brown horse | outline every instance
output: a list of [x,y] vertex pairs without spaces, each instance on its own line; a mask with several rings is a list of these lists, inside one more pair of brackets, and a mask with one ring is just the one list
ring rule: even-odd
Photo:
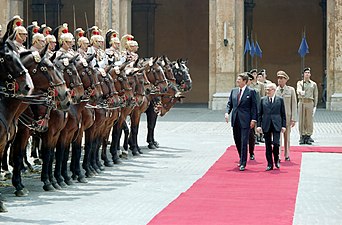
[[81,78],[82,84],[85,91],[83,96],[81,96],[81,102],[72,105],[68,112],[68,116],[66,126],[62,130],[59,138],[57,142],[56,151],[56,162],[55,166],[54,175],[58,183],[62,188],[68,185],[74,184],[68,174],[67,162],[68,162],[70,150],[70,145],[77,137],[80,133],[80,126],[82,122],[82,112],[85,108],[91,98],[96,99],[100,98],[102,95],[102,90],[97,75],[89,64],[94,57],[94,55],[87,58],[88,59],[81,58],[75,62],[76,68]]
[[[27,102],[33,104],[29,109],[27,104],[22,104],[19,111],[17,112],[16,117],[17,118],[25,113],[33,113],[33,117],[29,117],[31,125],[36,119],[36,123],[40,126],[30,126],[30,124],[26,123],[21,118],[18,127],[18,131],[13,142],[11,149],[11,162],[13,169],[12,183],[16,189],[15,195],[20,196],[25,196],[29,193],[22,183],[21,176],[23,154],[26,155],[26,147],[29,138],[33,131],[42,132],[47,131],[48,121],[50,116],[50,112],[53,108],[66,109],[70,106],[71,98],[63,78],[59,72],[55,70],[54,66],[51,62],[45,55],[46,48],[45,51],[40,52],[40,60],[34,52],[27,52],[21,53],[21,58],[23,63],[28,70],[32,77],[33,82],[35,85],[32,98]],[[36,115],[32,112],[36,112],[39,116],[38,118],[33,118]],[[26,122],[27,120],[27,114],[26,116]]]

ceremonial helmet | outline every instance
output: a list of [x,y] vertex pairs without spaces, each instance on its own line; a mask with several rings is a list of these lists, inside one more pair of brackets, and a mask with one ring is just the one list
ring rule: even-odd
[[[6,32],[3,38],[3,40],[5,40],[14,33],[14,29],[17,27],[22,26],[23,22],[23,20],[19,15],[15,15],[7,24]],[[27,32],[25,28],[26,34]]]
[[94,35],[92,36],[90,41],[92,46],[99,48],[103,48],[103,46],[104,38],[100,35]]
[[60,42],[60,38],[62,34],[64,34],[68,33],[68,25],[69,24],[65,23],[61,25],[60,25],[53,30],[53,34],[55,37],[57,41],[56,48],[56,52],[60,47],[62,42]]
[[90,40],[92,39],[90,38],[94,35],[101,35],[101,30],[96,26],[92,26],[91,28],[87,29],[86,34],[85,36]]
[[[45,46],[46,42],[45,44],[45,39],[44,35],[40,33],[37,33],[33,35],[32,38],[32,45],[34,45],[37,41],[39,44],[40,46],[41,44],[41,48]],[[44,44],[43,42],[44,40]]]
[[81,46],[85,45],[89,46],[89,41],[87,37],[82,36],[82,37],[79,38],[77,42],[78,47],[83,47]]
[[27,39],[27,48],[31,47],[32,43],[32,41],[33,35],[37,34],[39,32],[40,26],[39,28],[38,23],[37,21],[33,21],[32,24],[27,27],[28,36]]
[[51,34],[52,30],[53,29],[45,24],[43,24],[40,26],[39,33],[40,33],[44,35],[46,38],[46,36]]
[[106,48],[110,48],[111,46],[112,40],[113,38],[117,38],[119,41],[120,44],[120,40],[118,38],[119,34],[116,30],[110,29],[106,32]]
[[[61,34],[59,41],[60,46],[64,45],[63,44],[63,42],[74,42],[74,36],[70,33],[65,33]],[[71,47],[70,45],[69,47]]]
[[124,51],[125,50],[129,49],[129,47],[127,43],[128,41],[132,41],[134,38],[134,36],[130,34],[124,34],[126,35],[122,36],[121,41],[121,49],[122,47]]
[[[19,35],[24,34],[26,34],[27,36],[28,33],[25,27],[21,26],[18,26],[14,28],[14,35],[19,37],[21,39],[23,38]],[[27,42],[27,39],[26,40]]]
[[85,31],[81,28],[77,28],[74,32],[75,42],[78,43],[78,41],[81,37],[85,37],[84,36]]
[[50,42],[55,42],[56,43],[57,42],[55,36],[54,36],[50,34],[46,36],[45,35],[45,40],[48,45]]
[[139,46],[137,41],[133,40],[129,40],[128,42],[127,40],[128,49],[131,50],[132,50],[132,47]]

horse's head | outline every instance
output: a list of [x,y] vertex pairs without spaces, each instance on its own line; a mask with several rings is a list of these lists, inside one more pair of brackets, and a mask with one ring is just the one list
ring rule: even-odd
[[34,86],[31,78],[27,70],[21,62],[19,56],[14,52],[15,46],[14,48],[11,40],[7,40],[4,45],[0,46],[0,82],[1,88],[5,93],[13,96],[18,95],[26,95],[30,94]]
[[83,95],[82,100],[85,100],[90,99],[90,101],[96,101],[96,100],[101,98],[102,94],[103,94],[102,91],[98,77],[98,74],[90,64],[91,61],[94,56],[94,55],[85,59],[81,57],[76,61],[76,67],[82,81],[85,92],[84,97]]
[[159,94],[160,93],[166,93],[168,88],[168,86],[166,78],[163,70],[161,66],[157,63],[158,59],[159,58],[151,58],[151,59],[146,62],[148,63],[145,63],[145,73],[148,80],[153,86],[154,88],[154,92]]
[[54,60],[55,66],[62,74],[67,86],[70,90],[71,92],[71,96],[73,103],[78,103],[82,100],[81,99],[84,94],[84,90],[82,82],[75,65],[76,64],[75,62],[78,56],[78,55],[75,56],[71,58],[66,57],[62,55],[61,56],[57,58]]
[[118,92],[116,90],[114,85],[114,81],[110,75],[103,69],[99,68],[96,68],[96,71],[98,71],[99,75],[98,74],[100,84],[102,91],[103,95],[102,96],[102,102],[99,103],[105,103],[107,107],[119,107],[120,105],[120,100],[118,96]]
[[187,61],[185,60],[179,59],[175,62],[173,62],[173,68],[172,66],[174,77],[175,75],[177,85],[179,85],[179,90],[182,92],[187,92],[191,90],[192,88],[192,81],[190,76],[189,69],[186,65]]
[[32,78],[33,82],[35,86],[33,93],[37,96],[41,95],[44,99],[47,96],[52,100],[56,107],[62,110],[67,110],[70,106],[71,102],[70,95],[66,86],[63,78],[59,72],[55,70],[55,68],[50,59],[45,56],[46,48],[40,52],[33,51],[29,51],[20,53],[20,57],[24,65],[28,70]]

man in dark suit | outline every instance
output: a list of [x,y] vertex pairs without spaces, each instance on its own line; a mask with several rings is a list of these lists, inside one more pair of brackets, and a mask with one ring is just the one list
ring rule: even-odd
[[239,166],[240,171],[244,171],[246,166],[247,156],[247,144],[249,139],[249,135],[250,129],[254,128],[257,121],[257,108],[256,91],[247,86],[248,78],[247,74],[241,73],[243,74],[239,74],[236,80],[237,87],[232,90],[229,97],[227,104],[225,116],[227,124],[229,120],[229,115],[231,112],[231,125],[233,128],[233,135],[237,150],[240,157]]
[[[277,168],[280,168],[279,157],[280,136],[280,132],[286,132],[286,118],[285,107],[284,102],[282,97],[275,95],[276,87],[275,83],[271,83],[266,85],[266,89],[267,95],[264,97],[262,97],[259,106],[258,119],[258,123],[257,131],[264,134],[265,141],[266,151],[267,166],[266,171],[273,170],[273,160],[274,158],[274,163]],[[273,153],[273,159],[271,158]],[[271,140],[273,136],[273,141]],[[271,147],[273,143],[273,148]]]

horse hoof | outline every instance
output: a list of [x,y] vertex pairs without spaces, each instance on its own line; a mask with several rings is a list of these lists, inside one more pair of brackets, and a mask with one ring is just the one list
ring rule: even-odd
[[84,177],[78,177],[78,179],[77,179],[79,183],[88,183],[88,180]]
[[67,179],[63,181],[65,182],[68,186],[70,186],[74,185],[74,183],[71,179]]
[[113,167],[114,166],[113,163],[109,161],[105,161],[104,164],[106,167]]
[[102,165],[98,167],[100,168],[99,169],[102,171],[106,170],[104,169],[106,168]]
[[140,156],[140,155],[137,150],[133,151],[132,150],[132,155],[135,156]]
[[113,161],[114,164],[120,164],[123,162],[118,158],[114,158]]
[[15,197],[23,197],[28,196],[28,193],[27,193],[22,190],[17,190],[13,193],[17,196]]
[[12,173],[9,171],[5,171],[4,176],[4,178],[10,180],[8,179],[12,179]]
[[52,184],[55,189],[57,190],[61,190],[62,189],[60,185],[56,182],[53,182]]
[[159,143],[157,141],[153,141],[153,145],[157,148],[159,148]]
[[91,178],[96,176],[95,175],[94,173],[89,171],[90,172],[86,172],[85,175],[87,178]]
[[77,179],[78,176],[74,174],[70,177],[74,180],[78,180]]
[[151,141],[148,145],[148,148],[151,149],[156,149],[156,147]]
[[139,148],[137,150],[139,154],[143,154],[142,150]]
[[27,188],[23,188],[22,190],[27,196],[29,194],[29,190]]
[[0,212],[8,212],[8,211],[4,204],[2,203],[4,202],[0,202]]
[[[63,181],[59,182],[58,181],[58,185],[61,187],[59,188],[67,188],[68,185]],[[57,187],[56,189],[58,189]]]
[[99,168],[95,168],[95,172],[98,174],[101,174],[102,172]]
[[56,190],[52,184],[50,182],[49,184],[45,184],[43,187],[44,190],[47,191],[55,191]]

